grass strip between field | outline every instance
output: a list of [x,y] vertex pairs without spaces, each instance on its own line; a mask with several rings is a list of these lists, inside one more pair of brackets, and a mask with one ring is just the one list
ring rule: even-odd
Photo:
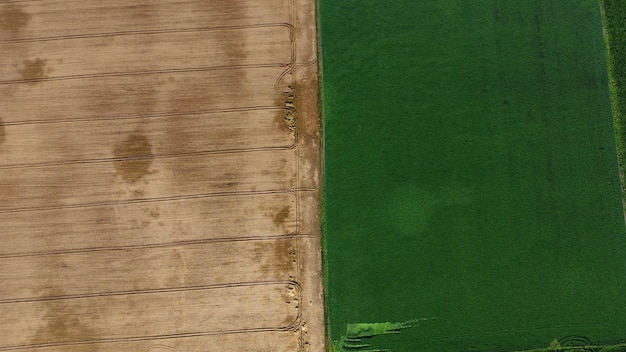
[[624,178],[626,174],[626,120],[623,114],[626,109],[626,1],[618,0],[600,0],[603,18],[605,39],[607,47],[609,82],[615,127],[617,148],[619,161],[620,177],[622,184],[622,191],[626,193],[626,188]]

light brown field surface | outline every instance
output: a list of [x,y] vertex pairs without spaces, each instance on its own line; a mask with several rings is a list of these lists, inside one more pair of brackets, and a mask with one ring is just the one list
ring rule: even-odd
[[0,225],[0,351],[67,352],[171,351],[282,352],[325,350],[319,227],[319,193],[320,179],[315,0],[17,0],[0,2]]
[[[112,124],[110,120],[93,120],[69,121],[45,123],[5,124],[5,133],[16,137],[4,141],[2,148],[6,155],[0,162],[0,168],[4,168],[26,164],[40,164],[79,161],[93,161],[116,158],[115,148],[105,148],[101,146],[122,146],[129,141],[128,137],[140,130],[146,141],[150,141],[151,153],[156,156],[177,155],[202,152],[209,153],[275,148],[290,149],[295,142],[293,136],[286,131],[284,119],[285,110],[281,108],[269,108],[265,110],[182,114],[173,118],[171,114],[137,118],[119,119],[115,121],[115,130],[106,128]],[[85,145],[80,149],[73,147],[81,143]],[[89,139],[88,144],[82,142]],[[180,143],[181,139],[187,142]]]
[[[3,236],[11,237],[13,241],[4,241],[0,249],[0,257],[36,253],[83,250],[97,248],[141,246],[146,243],[153,245],[164,245],[185,242],[243,240],[294,235],[296,231],[295,208],[296,198],[294,193],[276,192],[254,192],[238,194],[222,194],[203,197],[165,199],[157,201],[146,201],[67,208],[58,208],[12,212],[0,212],[0,222],[3,226]],[[302,229],[302,220],[298,225]],[[38,225],[45,222],[45,227]],[[303,210],[308,210],[299,204]]]
[[161,115],[165,113],[176,114],[205,111],[277,107],[284,98],[277,88],[277,79],[286,69],[280,65],[245,67],[211,68],[207,70],[175,72],[152,72],[134,75],[130,74],[50,80],[31,81],[0,85],[0,94],[12,101],[3,108],[3,121],[7,124],[76,120],[117,119]]

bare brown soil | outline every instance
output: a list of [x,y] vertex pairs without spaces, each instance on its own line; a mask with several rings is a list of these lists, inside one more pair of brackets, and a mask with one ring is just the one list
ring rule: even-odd
[[74,352],[165,351],[287,352],[324,350],[324,331],[319,222],[319,191],[320,179],[315,0],[135,0],[75,0],[17,1],[0,1],[0,134],[0,351]]

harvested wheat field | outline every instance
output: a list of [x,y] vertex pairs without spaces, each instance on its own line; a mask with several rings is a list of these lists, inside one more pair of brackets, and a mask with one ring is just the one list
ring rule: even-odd
[[323,351],[324,329],[319,231],[319,148],[315,0],[17,0],[0,2],[0,239],[0,351],[74,352],[165,351]]

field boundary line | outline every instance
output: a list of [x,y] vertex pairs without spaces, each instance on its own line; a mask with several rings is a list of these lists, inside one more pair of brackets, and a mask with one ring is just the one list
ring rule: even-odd
[[[287,101],[293,103],[293,111],[296,121],[294,128],[295,144],[296,189],[302,189],[304,175],[301,174],[303,152],[306,148],[307,139],[302,137],[304,133],[309,132],[309,123],[315,124],[311,119],[318,120],[319,116],[307,106],[299,95],[301,92],[305,98],[305,92],[299,86],[306,90],[306,86],[297,74],[299,68],[303,67],[298,61],[298,53],[302,53],[298,45],[298,41],[307,29],[300,25],[306,23],[309,17],[301,18],[301,10],[305,10],[310,3],[314,6],[313,10],[317,12],[317,1],[312,1],[306,5],[297,0],[289,0],[289,8],[290,22],[294,25],[294,36],[292,42],[292,50],[293,54],[290,66],[285,69],[285,73],[278,78],[277,89],[286,97]],[[307,282],[312,276],[303,271],[302,263],[311,264],[307,258],[311,258],[311,253],[304,255],[305,246],[299,236],[295,240],[295,247],[296,255],[295,260],[296,266],[294,279],[298,281],[304,280],[308,284],[305,298],[305,289],[298,290],[298,320],[294,322],[293,331],[298,331],[298,351],[303,352],[313,349],[326,349],[325,345],[309,344],[313,341],[306,334],[311,332],[318,333],[315,329],[308,333],[305,327],[307,320],[312,320],[312,327],[316,327],[318,322],[313,314],[314,310],[304,309],[305,300],[314,299],[308,295],[316,291],[310,288],[318,286],[313,282]],[[301,194],[296,194],[295,215],[296,236],[301,234],[303,217],[301,199]],[[280,83],[289,74],[292,78],[292,84],[288,86],[286,91],[280,89]],[[319,192],[319,185],[315,183],[312,191]],[[313,13],[308,12],[304,16],[317,16]],[[301,316],[307,312],[311,312],[311,316]],[[304,55],[309,55],[305,48]],[[312,267],[307,270],[314,270]],[[323,317],[318,317],[323,321]],[[314,168],[313,172],[317,172]]]

